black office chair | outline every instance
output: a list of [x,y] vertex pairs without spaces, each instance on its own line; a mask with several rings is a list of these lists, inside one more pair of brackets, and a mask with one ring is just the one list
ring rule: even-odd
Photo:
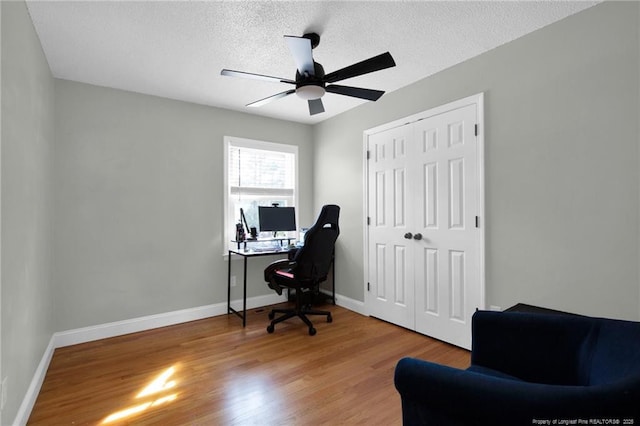
[[[327,279],[327,276],[333,260],[335,242],[339,234],[339,228],[338,223],[340,207],[336,205],[324,205],[316,222],[306,233],[304,245],[295,252],[291,259],[285,259],[273,262],[264,271],[265,280],[272,289],[282,295],[282,288],[295,289],[295,309],[273,309],[269,314],[270,324],[267,328],[268,333],[273,333],[275,329],[275,324],[296,316],[300,318],[308,327],[308,331],[311,336],[316,335],[316,330],[306,315],[323,315],[327,317],[327,322],[332,322],[331,312],[311,309],[311,298],[319,293],[319,284]],[[276,313],[284,314],[275,319]]]

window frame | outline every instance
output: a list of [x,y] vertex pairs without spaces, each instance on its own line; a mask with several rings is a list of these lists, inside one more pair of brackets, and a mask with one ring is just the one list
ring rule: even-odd
[[[229,206],[231,194],[231,189],[229,179],[229,153],[230,147],[236,147],[287,153],[294,155],[294,185],[293,198],[294,202],[296,223],[299,223],[299,162],[299,150],[297,145],[294,145],[250,139],[231,136],[224,136],[223,151],[223,194],[224,198],[223,225],[223,255],[227,257],[229,248],[233,247],[231,242],[234,238],[234,230],[227,225],[230,223],[229,212]],[[269,193],[269,190],[265,189],[265,193]],[[275,188],[274,193],[278,191]]]

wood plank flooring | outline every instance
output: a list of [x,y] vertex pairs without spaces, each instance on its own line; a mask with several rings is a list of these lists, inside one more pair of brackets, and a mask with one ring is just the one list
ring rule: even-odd
[[173,425],[339,425],[349,424],[401,425],[400,399],[393,385],[394,364],[403,356],[412,356],[464,369],[470,362],[470,352],[373,318],[366,317],[337,306],[325,306],[333,315],[333,323],[327,323],[320,316],[312,320],[318,332],[316,336],[308,336],[306,327],[296,318],[277,325],[274,334],[267,334],[267,308],[249,311],[247,326],[244,330],[238,317],[225,315],[163,328],[57,349],[54,354],[41,390],[29,420],[28,425],[96,425],[100,424]]

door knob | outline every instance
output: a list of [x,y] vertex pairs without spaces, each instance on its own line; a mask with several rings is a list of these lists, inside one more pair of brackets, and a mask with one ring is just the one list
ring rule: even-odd
[[415,240],[421,240],[422,238],[422,234],[420,233],[415,234],[413,237]]
[[408,232],[404,234],[404,238],[407,239],[411,239],[413,237],[412,233]]

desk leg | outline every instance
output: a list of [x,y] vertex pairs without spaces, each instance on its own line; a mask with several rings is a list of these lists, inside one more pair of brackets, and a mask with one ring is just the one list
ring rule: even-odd
[[231,314],[230,303],[231,298],[230,294],[231,290],[231,259],[232,253],[230,250],[228,253],[228,295],[227,314]]
[[242,319],[243,327],[247,326],[246,325],[246,301],[247,261],[247,256],[243,256],[244,258],[244,269],[243,302],[243,310],[242,314],[238,311],[231,307],[231,261],[232,253],[233,252],[229,251],[228,263],[227,298],[227,314],[233,313]]
[[247,326],[246,325],[246,303],[247,281],[247,256],[244,256],[244,269],[243,290],[243,317],[242,315],[243,321],[243,327]]

